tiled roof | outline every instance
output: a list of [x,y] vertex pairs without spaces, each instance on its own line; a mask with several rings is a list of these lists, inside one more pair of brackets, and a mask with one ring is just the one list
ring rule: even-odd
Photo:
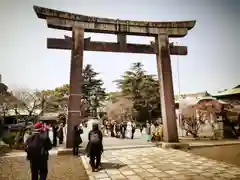
[[194,93],[182,94],[181,94],[179,98],[179,95],[175,95],[175,100],[178,101],[183,98],[188,97],[200,98],[204,97],[213,96],[211,94],[206,91],[202,92]]
[[240,96],[240,87],[236,86],[238,87],[235,87],[235,88],[224,91],[213,96],[217,97],[224,96],[235,95],[239,94]]

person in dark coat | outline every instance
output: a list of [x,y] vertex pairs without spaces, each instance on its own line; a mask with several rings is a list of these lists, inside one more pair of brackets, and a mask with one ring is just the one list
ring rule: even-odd
[[143,129],[143,125],[141,123],[140,125],[140,133],[142,134]]
[[132,132],[131,139],[134,139],[134,135],[136,130],[136,124],[133,120],[132,122]]
[[122,122],[121,125],[121,134],[123,139],[125,139],[126,132],[127,126],[126,122]]
[[53,147],[56,147],[57,145],[57,127],[55,123],[52,128],[53,134]]
[[114,124],[112,123],[111,122],[110,127],[111,137],[114,137],[115,136],[114,131]]
[[42,126],[40,123],[36,123],[33,128],[33,132],[32,135],[29,136],[24,145],[25,145],[25,150],[27,153],[27,158],[30,162],[31,174],[31,179],[34,180],[38,180],[39,175],[40,176],[40,180],[46,180],[48,172],[48,163],[49,153],[48,151],[52,148],[52,144],[50,138],[44,134],[41,130],[42,130]]
[[79,146],[82,142],[82,140],[80,134],[84,133],[83,132],[83,130],[76,125],[75,127],[74,125],[73,138],[73,154],[74,156],[78,156],[79,150]]
[[88,144],[88,148],[87,150],[90,157],[90,163],[93,172],[98,171],[100,163],[101,163],[101,155],[103,151],[103,146],[102,141],[103,137],[102,133],[99,129],[98,124],[93,124],[92,129],[89,133],[88,136],[88,140],[89,140]]
[[115,129],[116,133],[116,137],[119,138],[121,133],[121,128],[119,123],[118,123],[114,126],[116,126]]
[[57,131],[59,140],[59,144],[63,144],[64,135],[63,134],[63,124],[62,122],[59,126],[59,127]]

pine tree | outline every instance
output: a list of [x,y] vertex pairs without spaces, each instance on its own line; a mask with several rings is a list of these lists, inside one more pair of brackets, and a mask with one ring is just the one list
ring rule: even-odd
[[87,64],[83,70],[83,81],[82,92],[85,98],[89,101],[91,94],[95,94],[99,100],[104,100],[105,96],[106,96],[105,91],[105,89],[101,86],[103,86],[103,82],[102,80],[97,78],[97,75],[98,77],[99,73],[95,72],[90,64]]
[[145,121],[147,117],[148,118],[152,118],[160,115],[160,100],[158,80],[152,75],[146,74],[146,73],[143,68],[143,65],[139,62],[135,63],[133,63],[131,68],[127,71],[124,74],[121,78],[115,81],[116,82],[118,87],[121,91],[122,95],[132,100],[134,104],[134,108],[138,113],[138,120],[141,121]]
[[[83,98],[85,98],[88,102],[89,104],[91,94],[93,94],[94,93],[97,97],[98,100],[101,101],[105,99],[106,94],[105,93],[105,89],[101,86],[103,86],[103,82],[102,80],[97,78],[97,77],[99,73],[95,72],[91,65],[87,64],[83,70],[83,86],[78,88],[82,88]],[[64,108],[67,103],[68,99],[65,97],[68,97],[69,93],[69,84],[64,84],[63,86],[57,87],[53,90],[45,90],[40,93],[44,93],[42,94],[50,96],[54,97],[55,100],[53,100],[52,104],[55,104],[60,106]],[[99,101],[98,103],[98,107],[100,105]]]

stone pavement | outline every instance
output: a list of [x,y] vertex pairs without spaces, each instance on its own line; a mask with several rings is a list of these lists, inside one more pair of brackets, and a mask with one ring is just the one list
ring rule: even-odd
[[104,169],[98,172],[91,172],[91,169],[88,163],[88,159],[86,156],[82,156],[83,164],[89,176],[90,180],[100,179],[103,180],[122,180],[126,179],[135,180],[141,179],[156,180],[160,179],[161,180],[226,180],[224,179],[240,180],[240,168],[233,165],[231,165],[221,162],[219,162],[202,157],[187,153],[182,151],[171,149],[163,149],[155,147],[149,148],[127,149],[120,150],[108,151],[103,153],[102,162]]
[[[133,140],[131,139],[124,139],[112,137],[107,137],[106,135],[103,139],[104,148],[105,147],[120,146],[137,145],[141,145],[150,144],[145,140],[144,140],[141,134],[139,129],[137,129]],[[81,136],[83,140],[83,145],[86,145],[88,141],[88,135],[86,132],[82,135]],[[143,134],[144,136],[144,133]]]

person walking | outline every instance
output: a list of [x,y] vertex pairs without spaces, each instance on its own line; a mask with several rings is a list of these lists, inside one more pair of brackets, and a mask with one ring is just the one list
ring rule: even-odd
[[24,139],[24,143],[25,143],[31,134],[31,133],[30,129],[27,129],[24,134],[23,141]]
[[126,122],[122,122],[121,127],[121,131],[122,139],[125,139],[127,126]]
[[40,180],[46,180],[48,172],[48,160],[49,152],[48,152],[52,147],[51,141],[50,141],[49,137],[45,135],[42,131],[42,126],[39,122],[34,125],[32,135],[29,136],[24,145],[26,153],[27,153],[27,161],[28,159],[30,163],[31,173],[31,180],[38,180],[40,177]]
[[149,124],[151,125],[150,128],[151,137],[150,141],[155,140],[154,137],[155,139],[154,133],[155,135],[155,130],[156,128],[154,123]]
[[88,137],[89,143],[88,141],[87,150],[89,152],[87,152],[90,158],[90,164],[92,168],[92,171],[95,172],[99,170],[99,167],[101,163],[101,155],[103,151],[103,146],[102,141],[103,137],[102,133],[99,129],[98,124],[93,124],[92,126],[92,130],[89,132]]
[[57,129],[58,129],[56,124],[53,124],[52,128],[53,134],[53,147],[56,147],[57,145]]
[[117,123],[115,128],[116,130],[116,138],[120,138],[120,135],[121,133],[120,134],[121,130],[120,125],[121,124]]
[[62,122],[59,126],[58,130],[57,131],[59,140],[59,144],[63,144],[64,135],[63,128],[63,124]]
[[127,122],[126,133],[126,137],[130,139],[132,136],[132,122],[130,121]]
[[132,121],[132,130],[131,139],[134,139],[134,135],[136,130],[136,123]]
[[73,154],[74,156],[78,156],[79,152],[79,146],[82,142],[81,136],[80,136],[83,132],[83,131],[80,127],[80,125],[78,128],[77,124],[75,127],[74,125],[73,136]]
[[143,129],[143,125],[141,123],[140,125],[140,133],[142,134]]
[[110,133],[111,137],[112,137],[116,136],[114,134],[114,122],[111,122],[110,127]]
[[151,126],[149,122],[147,120],[146,123],[146,131],[147,137],[147,141],[150,141],[151,139]]
[[53,144],[53,129],[51,125],[49,123],[48,130],[48,135],[50,139],[52,144]]

